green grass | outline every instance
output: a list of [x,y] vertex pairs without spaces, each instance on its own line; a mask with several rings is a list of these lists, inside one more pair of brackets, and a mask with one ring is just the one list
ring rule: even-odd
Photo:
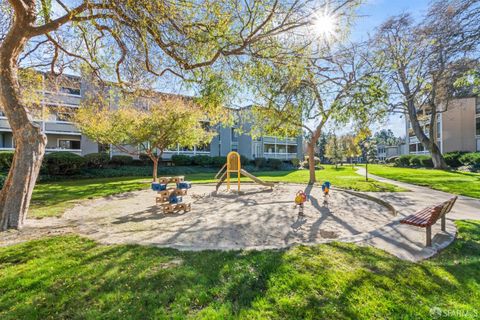
[[[33,194],[29,215],[31,217],[39,218],[51,216],[61,216],[65,210],[71,207],[78,201],[88,199],[148,188],[150,185],[150,177],[118,177],[116,178],[78,179],[74,180],[50,182],[37,184]],[[324,170],[317,171],[316,176],[319,181],[329,180],[333,185],[338,187],[362,191],[402,191],[401,189],[392,185],[373,181],[365,182],[363,178],[355,173],[351,167],[340,167],[336,169],[332,166],[326,166]],[[307,170],[296,170],[294,171],[266,171],[252,173],[256,176],[266,181],[298,183],[307,183],[309,178]],[[215,173],[209,172],[199,172],[186,175],[186,179],[195,183],[202,183],[215,182],[214,177]],[[243,177],[241,181],[251,181]]]
[[287,250],[182,252],[177,250],[134,245],[102,245],[78,236],[60,236],[33,241],[0,249],[0,319],[182,319],[186,318],[207,319],[431,319],[431,307],[448,318],[476,319],[480,318],[480,221],[458,222],[459,232],[457,240],[436,258],[419,263],[412,263],[400,260],[378,249],[357,246],[353,244],[335,243],[312,246],[298,246]]
[[426,169],[401,168],[381,165],[369,165],[369,172],[376,175],[387,178],[417,185],[429,187],[433,189],[439,190],[447,192],[476,198],[480,198],[480,173],[474,173]]

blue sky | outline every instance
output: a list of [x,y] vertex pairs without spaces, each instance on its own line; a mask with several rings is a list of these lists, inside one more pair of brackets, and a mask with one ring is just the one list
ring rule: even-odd
[[[356,22],[352,28],[351,36],[352,40],[362,40],[367,38],[369,33],[373,34],[377,26],[378,26],[390,16],[397,15],[406,12],[411,13],[415,18],[419,18],[424,14],[428,7],[430,0],[368,0],[360,7],[357,12],[359,16]],[[397,115],[393,116],[390,116],[387,122],[374,129],[388,128],[392,129],[397,136],[405,136],[405,126],[404,119]]]

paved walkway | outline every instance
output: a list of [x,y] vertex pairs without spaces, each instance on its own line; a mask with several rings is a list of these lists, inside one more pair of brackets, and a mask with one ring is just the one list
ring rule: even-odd
[[[435,224],[432,229],[433,241],[432,248],[425,247],[425,241],[426,233],[425,229],[402,224],[398,223],[402,218],[419,210],[428,206],[440,203],[454,196],[448,193],[392,180],[385,178],[369,174],[369,178],[375,180],[392,184],[403,188],[409,190],[408,192],[385,193],[367,193],[388,202],[397,210],[398,214],[397,218],[390,223],[379,229],[369,233],[369,236],[357,242],[359,244],[365,244],[374,246],[385,250],[395,255],[400,258],[412,261],[419,261],[430,257],[434,255],[440,250],[446,247],[455,239],[456,233],[456,227],[452,220],[480,220],[480,200],[464,196],[458,196],[457,201],[452,210],[448,215],[446,232],[440,231],[440,223]],[[365,169],[361,167],[356,173],[365,176]]]

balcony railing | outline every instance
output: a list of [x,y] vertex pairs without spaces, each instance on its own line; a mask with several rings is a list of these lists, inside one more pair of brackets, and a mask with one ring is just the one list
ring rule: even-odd
[[43,94],[43,98],[42,102],[45,104],[62,105],[73,106],[75,107],[80,105],[82,98],[80,95],[76,95],[65,93],[60,92],[56,92],[44,91]]
[[264,152],[264,157],[268,159],[279,159],[288,160],[292,159],[297,158],[297,153],[272,153]]

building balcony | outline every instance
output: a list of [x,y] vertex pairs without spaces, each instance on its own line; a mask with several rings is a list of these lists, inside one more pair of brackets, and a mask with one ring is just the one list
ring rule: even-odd
[[45,133],[56,134],[82,135],[79,129],[71,122],[57,121],[45,121],[44,124],[44,129]]
[[297,138],[280,138],[267,136],[262,138],[264,143],[269,143],[274,144],[272,143],[281,144],[285,144],[296,145],[297,143]]
[[[60,121],[47,121],[35,120],[34,123],[41,127],[45,134],[51,134],[75,135],[81,135],[80,130],[72,122]],[[11,132],[11,128],[6,117],[0,117],[0,131],[6,131]]]
[[52,105],[56,105],[69,106],[78,107],[80,104],[82,99],[81,95],[77,95],[59,92],[55,92],[45,91],[44,90],[43,95],[42,103]]
[[[81,155],[82,150],[80,149],[70,149],[52,148],[46,148],[46,153],[55,152],[70,152],[75,153],[79,155]],[[12,147],[2,147],[1,149],[0,147],[0,151],[13,151],[16,149]]]
[[263,156],[268,159],[275,159],[286,160],[290,160],[298,157],[297,154],[298,153],[272,153],[264,152]]

